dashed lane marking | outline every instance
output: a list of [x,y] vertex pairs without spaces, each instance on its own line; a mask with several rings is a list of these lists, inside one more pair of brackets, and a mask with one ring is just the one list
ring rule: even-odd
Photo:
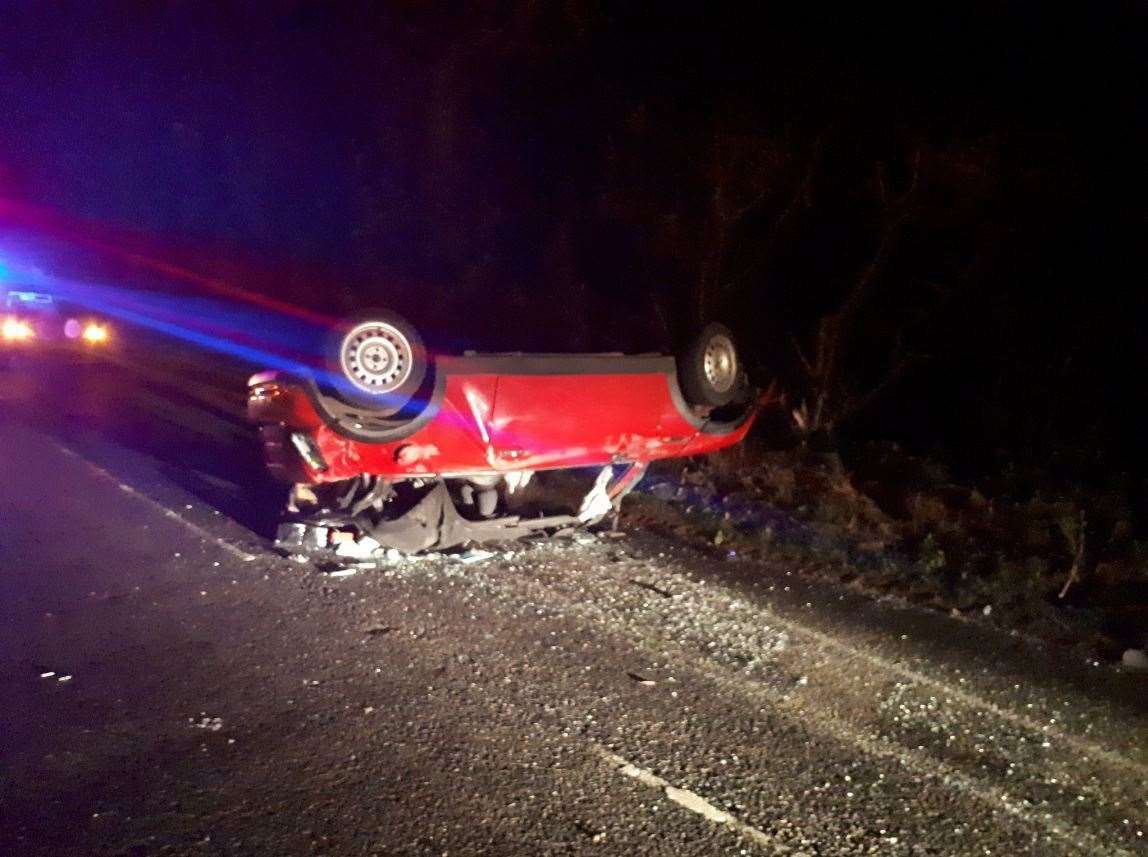
[[640,767],[596,744],[592,744],[593,751],[620,774],[633,779],[650,788],[661,790],[667,799],[715,824],[727,827],[755,844],[771,849],[776,849],[778,844],[775,839],[765,832],[742,821],[732,814],[720,809],[704,797],[691,790],[678,787],[649,771]]
[[[731,696],[740,695],[776,709],[799,721],[809,730],[847,746],[852,745],[868,756],[885,759],[956,792],[964,794],[991,809],[1004,812],[1032,829],[1039,830],[1078,853],[1131,857],[1129,851],[1040,808],[1000,787],[965,774],[949,764],[869,732],[827,711],[812,710],[801,701],[761,683],[729,675],[710,659],[681,650],[680,645],[672,656],[678,663],[695,671]],[[607,616],[598,605],[582,602],[569,602],[561,592],[536,581],[516,578],[515,585],[536,592],[537,597],[558,595],[572,614],[601,619]],[[638,632],[637,637],[630,636],[630,644],[648,652],[651,657],[667,655],[666,641],[655,629],[632,624],[629,630]]]
[[[928,675],[893,658],[876,653],[850,640],[843,641],[810,625],[781,614],[769,603],[755,605],[771,624],[796,636],[810,640],[846,660],[864,662],[873,667],[921,687],[940,692],[970,709],[983,711],[1017,728],[1067,745],[1081,755],[1107,766],[1130,773],[1144,781],[1148,781],[1148,765],[1082,736],[1067,731],[1049,722],[1042,723],[1027,715],[1006,708],[984,695],[962,687],[950,679]],[[704,599],[709,596],[691,578],[675,573],[684,585],[683,591]],[[607,575],[606,580],[618,582]]]

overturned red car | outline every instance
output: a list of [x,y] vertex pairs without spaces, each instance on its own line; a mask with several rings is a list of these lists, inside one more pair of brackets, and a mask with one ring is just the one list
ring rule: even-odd
[[[298,376],[275,372],[257,373],[249,382],[248,417],[259,425],[267,465],[276,477],[293,485],[291,510],[306,509],[312,522],[349,520],[380,544],[410,550],[517,536],[523,532],[596,522],[612,511],[653,460],[707,453],[739,442],[749,430],[762,400],[746,379],[730,330],[712,323],[679,355],[476,353],[431,356],[413,326],[386,312],[352,320],[334,343],[330,371]],[[527,518],[506,514],[509,496],[525,486],[537,471],[598,467],[598,476],[576,515]]]

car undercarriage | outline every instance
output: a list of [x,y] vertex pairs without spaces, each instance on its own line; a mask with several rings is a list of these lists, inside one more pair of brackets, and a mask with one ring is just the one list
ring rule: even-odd
[[345,482],[318,486],[297,485],[291,491],[287,511],[277,533],[276,546],[287,552],[320,558],[370,560],[389,549],[407,553],[444,550],[474,544],[510,541],[534,535],[562,535],[597,525],[618,512],[622,499],[639,484],[647,465],[631,463],[621,467],[608,466],[599,470],[575,509],[556,514],[543,514],[539,505],[528,503],[520,513],[506,500],[530,479],[500,479],[499,484],[487,479],[413,479],[393,483],[378,477],[365,476]]

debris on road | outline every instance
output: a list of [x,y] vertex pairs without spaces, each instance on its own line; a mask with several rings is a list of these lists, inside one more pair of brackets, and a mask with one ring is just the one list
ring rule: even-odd
[[1148,652],[1143,649],[1128,649],[1124,651],[1122,658],[1122,665],[1127,669],[1139,672],[1148,672]]
[[652,686],[657,684],[656,680],[644,677],[634,672],[627,672],[628,677],[638,684],[645,686]]
[[[413,489],[397,517],[370,514],[367,510],[320,508],[303,518],[282,522],[277,530],[274,546],[284,554],[368,559],[378,559],[384,550],[388,561],[475,544],[513,541],[539,534],[564,534],[597,524],[635,484],[643,469],[632,465],[614,484],[610,484],[611,468],[604,469],[578,516],[561,514],[526,517],[511,515],[474,520],[460,513],[445,483],[440,480],[427,489],[424,485]],[[590,545],[596,538],[582,531],[579,543]]]
[[613,503],[608,492],[608,487],[612,474],[611,469],[607,467],[601,470],[592,488],[583,499],[577,516],[580,521],[589,522],[599,519],[613,510]]
[[644,581],[636,579],[631,579],[630,583],[641,588],[666,598],[673,598],[673,593],[654,584]]
[[474,564],[494,557],[496,554],[490,551],[478,549],[472,549],[464,553],[456,556],[455,559],[460,562],[466,564]]
[[275,541],[276,546],[286,551],[297,553],[303,551],[325,549],[328,545],[330,528],[295,522],[281,523],[277,529]]
[[366,559],[376,556],[382,547],[378,541],[368,535],[363,535],[356,538],[354,533],[335,531],[332,535],[332,539],[336,535],[341,537],[336,546],[335,552],[337,556],[360,559]]
[[666,502],[679,499],[684,496],[684,492],[677,486],[669,482],[658,482],[651,486],[647,493],[659,500]]
[[[340,528],[325,525],[296,522],[281,523],[276,533],[275,546],[293,560],[302,564],[308,562],[314,555],[362,560],[376,560],[382,557],[382,545],[371,536],[359,533],[350,527]],[[385,557],[392,559],[389,551]]]
[[187,718],[191,727],[215,732],[221,731],[223,727],[223,720],[219,717],[209,717],[203,714],[198,721],[194,718]]
[[333,578],[343,578],[352,576],[358,573],[359,569],[350,567],[343,567],[326,572],[326,576]]

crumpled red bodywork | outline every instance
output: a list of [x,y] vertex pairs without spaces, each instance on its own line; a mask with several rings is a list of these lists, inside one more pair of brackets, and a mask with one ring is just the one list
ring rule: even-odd
[[[740,409],[722,422],[695,411],[681,398],[673,357],[601,355],[482,355],[438,358],[434,388],[423,407],[402,424],[380,429],[332,415],[312,383],[267,372],[252,378],[248,407],[250,419],[260,424],[268,466],[277,477],[293,483],[332,482],[370,473],[395,480],[420,476],[459,477],[649,461],[711,452],[741,441],[753,423],[758,403]],[[312,456],[301,455],[299,434],[309,439]]]

